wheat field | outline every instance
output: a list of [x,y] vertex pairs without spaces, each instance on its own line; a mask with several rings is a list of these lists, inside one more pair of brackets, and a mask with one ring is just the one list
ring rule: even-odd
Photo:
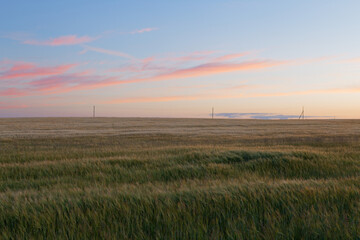
[[125,118],[19,118],[15,119],[0,119],[0,239],[360,239],[360,120],[264,120]]

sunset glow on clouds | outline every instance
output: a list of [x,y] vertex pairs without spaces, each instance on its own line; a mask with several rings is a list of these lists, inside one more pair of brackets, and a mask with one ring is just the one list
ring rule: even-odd
[[54,38],[47,40],[42,41],[36,40],[26,40],[22,42],[25,44],[34,45],[57,46],[70,45],[74,45],[86,43],[90,42],[95,40],[97,38],[93,38],[86,36],[79,37],[75,35],[71,35],[67,36],[62,36],[55,38]]
[[0,110],[11,109],[23,108],[27,108],[28,106],[24,104],[18,105],[10,105],[6,103],[0,102]]
[[[94,1],[89,1],[88,5],[73,4],[72,8],[78,15],[67,15],[68,8],[58,6],[55,13],[50,3],[43,6],[33,3],[39,8],[25,21],[14,3],[6,3],[8,12],[0,16],[5,19],[11,15],[15,22],[6,24],[1,20],[0,47],[0,117],[23,116],[86,116],[89,106],[96,105],[103,110],[104,116],[115,116],[208,117],[208,112],[213,105],[221,113],[218,117],[258,118],[257,115],[247,115],[247,113],[270,113],[259,116],[265,119],[273,117],[285,118],[298,115],[298,109],[305,105],[310,117],[335,116],[342,118],[360,118],[356,103],[360,101],[360,75],[359,68],[360,50],[357,43],[360,36],[347,26],[356,21],[353,14],[343,14],[335,9],[351,12],[355,9],[340,3],[332,3],[336,8],[330,8],[308,2],[312,7],[308,14],[311,24],[295,22],[303,12],[298,12],[297,4],[286,5],[289,9],[276,13],[270,9],[282,6],[261,1],[257,3],[233,3],[232,7],[224,3],[192,3],[191,8],[204,15],[187,11],[190,3],[169,3],[169,9],[161,9],[160,5],[143,2],[145,8],[135,15],[125,9],[135,7],[131,2],[122,6],[114,2],[102,5]],[[336,15],[338,21],[332,30],[328,27]],[[327,24],[317,20],[320,11]],[[47,13],[46,19],[39,13],[43,10]],[[334,35],[344,36],[335,42]],[[222,16],[215,19],[209,16]],[[185,10],[189,15],[183,17]],[[264,12],[259,15],[259,8]],[[24,2],[24,7],[30,3]],[[322,29],[321,35],[317,29]]]
[[137,30],[130,32],[133,34],[137,34],[141,33],[150,32],[158,29],[156,28],[145,28]]
[[31,63],[18,63],[20,64],[15,63],[11,68],[6,71],[1,72],[0,75],[0,80],[7,80],[17,78],[34,78],[44,76],[58,75],[64,73],[74,66],[77,66],[74,64],[69,64],[52,67],[37,67],[35,64]]
[[91,47],[92,46],[83,45],[84,49],[80,52],[80,54],[84,54],[89,51],[92,51],[105,54],[116,56],[129,59],[134,60],[135,58],[125,53],[118,51],[109,50],[101,48]]
[[[0,91],[0,96],[13,96],[36,95],[53,94],[79,90],[86,89],[93,89],[117,85],[145,82],[165,81],[188,78],[192,78],[231,72],[259,70],[286,64],[286,61],[260,60],[247,61],[235,63],[220,62],[217,60],[217,62],[206,63],[186,68],[180,68],[176,69],[163,67],[161,73],[146,77],[142,76],[149,70],[144,67],[140,70],[133,71],[137,76],[128,77],[117,76],[113,77],[104,75],[90,75],[79,73],[68,74],[67,71],[76,66],[76,64],[63,65],[52,67],[38,67],[33,64],[26,63],[22,64],[15,64],[6,71],[3,71],[0,75],[0,80],[9,80],[15,78],[22,79],[14,83],[22,87],[17,88],[11,87]],[[21,81],[25,78],[28,81]],[[223,57],[229,56],[225,54]],[[221,59],[220,57],[216,59]]]

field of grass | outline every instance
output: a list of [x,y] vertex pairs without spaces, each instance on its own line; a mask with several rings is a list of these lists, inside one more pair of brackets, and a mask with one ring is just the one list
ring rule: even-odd
[[0,119],[0,239],[204,239],[360,239],[360,120],[289,120],[283,121],[257,120],[101,118],[51,118],[25,119]]

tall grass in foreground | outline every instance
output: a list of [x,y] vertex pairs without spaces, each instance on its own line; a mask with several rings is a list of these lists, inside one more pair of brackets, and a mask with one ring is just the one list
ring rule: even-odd
[[[231,239],[360,239],[360,142],[357,134],[351,133],[326,134],[329,129],[341,129],[344,125],[349,126],[349,122],[341,122],[319,129],[308,135],[291,135],[294,125],[284,122],[272,128],[274,123],[270,121],[245,122],[248,127],[243,129],[244,135],[232,134],[232,130],[241,132],[233,124],[222,126],[222,130],[202,131],[214,122],[205,123],[199,120],[193,125],[186,121],[174,122],[175,128],[170,132],[161,129],[151,133],[146,131],[155,127],[145,121],[142,132],[122,134],[123,128],[110,135],[102,130],[94,131],[93,123],[79,119],[75,129],[82,129],[83,135],[52,134],[51,124],[37,136],[21,135],[0,137],[0,238],[5,239]],[[118,124],[131,125],[131,120],[140,125],[141,120],[104,119],[104,128]],[[314,128],[311,121],[304,121],[295,126],[304,132]],[[95,130],[100,128],[101,122],[97,122]],[[168,125],[176,120],[166,120]],[[251,129],[253,134],[246,135]]]

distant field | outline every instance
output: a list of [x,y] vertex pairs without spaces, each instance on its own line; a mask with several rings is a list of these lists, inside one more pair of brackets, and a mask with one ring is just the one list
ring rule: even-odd
[[301,239],[360,239],[360,120],[247,120],[104,118],[25,118],[21,119],[0,119],[0,239],[90,239]]

